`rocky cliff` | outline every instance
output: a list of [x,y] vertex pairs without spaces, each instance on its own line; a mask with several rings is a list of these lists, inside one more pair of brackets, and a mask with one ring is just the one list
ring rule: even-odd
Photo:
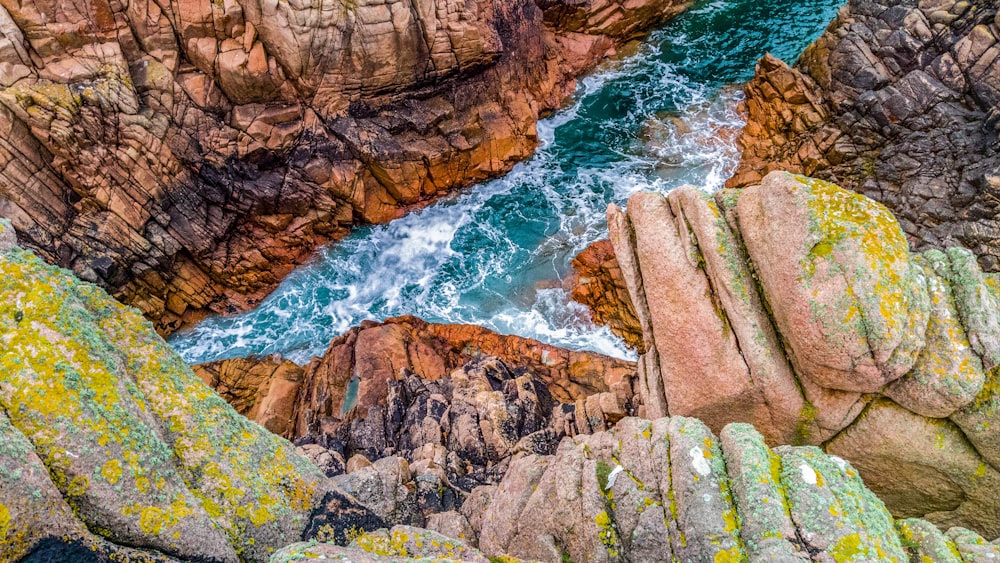
[[806,50],[792,69],[770,55],[759,62],[755,78],[746,85],[747,124],[739,141],[743,158],[728,187],[752,186],[771,170],[786,170],[828,180],[882,202],[893,211],[916,250],[961,245],[974,251],[985,270],[1000,271],[1000,162],[997,131],[1000,102],[1000,42],[1000,20],[994,0],[872,1],[850,0],[824,35]]
[[732,421],[752,422],[771,444],[814,444],[851,461],[871,488],[899,516],[921,516],[943,526],[962,525],[992,536],[1000,533],[1000,443],[996,429],[1000,422],[1000,284],[996,275],[984,275],[971,252],[961,248],[910,254],[905,236],[889,210],[874,201],[826,182],[774,171],[758,185],[708,196],[689,186],[664,195],[643,192],[629,199],[627,213],[612,205],[608,212],[612,244],[641,325],[646,352],[639,359],[640,414],[653,419],[667,414],[698,417],[716,432]]
[[[746,425],[728,425],[719,439],[701,422],[681,417],[646,421],[608,412],[601,426],[619,420],[610,432],[594,424],[567,433],[560,445],[530,439],[532,422],[541,418],[546,386],[528,372],[508,369],[500,360],[481,358],[434,382],[412,375],[396,384],[406,400],[389,397],[388,404],[406,404],[404,438],[413,444],[413,463],[391,455],[373,462],[353,455],[343,473],[331,479],[283,440],[244,418],[200,382],[137,311],[119,304],[102,291],[16,247],[12,228],[0,220],[0,523],[0,561],[285,561],[319,558],[359,561],[413,560],[518,561],[514,556],[551,561],[641,560],[670,553],[682,560],[739,560],[777,557],[781,560],[853,561],[878,560],[988,561],[1000,555],[1000,546],[962,527],[943,533],[923,520],[894,521],[849,463],[811,447],[767,449],[763,437]],[[486,458],[501,452],[509,465],[499,478],[448,503],[454,452],[472,451],[482,442]],[[932,439],[943,446],[934,466],[947,469],[955,454],[946,423]],[[322,463],[331,451],[312,441],[299,449]],[[502,453],[496,446],[509,443],[511,426],[527,439]],[[443,399],[457,417],[438,417]],[[939,475],[916,486],[949,482]],[[479,427],[481,442],[469,432]],[[416,521],[430,530],[405,525]]]
[[511,368],[530,373],[556,401],[567,403],[582,402],[588,397],[619,389],[622,402],[632,395],[630,387],[636,371],[634,363],[594,353],[571,351],[513,335],[502,335],[478,326],[429,323],[410,315],[380,322],[366,322],[333,339],[324,354],[302,367],[278,357],[229,359],[195,366],[195,372],[242,413],[274,432],[293,440],[320,433],[328,421],[367,416],[369,409],[385,406],[394,386],[412,376],[418,381],[430,384],[449,376],[456,370],[484,356],[496,357]]
[[0,214],[11,219],[22,243],[46,259],[108,289],[118,299],[135,306],[167,332],[209,310],[225,313],[253,304],[319,243],[342,235],[354,224],[387,221],[443,192],[502,173],[534,150],[537,117],[557,107],[573,87],[573,78],[625,41],[682,10],[688,0],[643,0],[628,3],[513,0],[509,2],[433,0],[289,3],[229,1],[131,2],[34,0],[0,2]]
[[[633,414],[635,364],[591,353],[567,351],[515,336],[503,336],[473,325],[433,325],[410,316],[379,323],[368,322],[333,340],[326,353],[303,368],[279,358],[239,358],[195,366],[195,372],[244,415],[289,438],[345,491],[352,494],[389,524],[439,527],[437,520],[465,522],[456,512],[476,486],[498,484],[517,452],[552,453],[563,437],[604,430],[625,416]],[[452,527],[460,531],[468,528],[468,522]]]

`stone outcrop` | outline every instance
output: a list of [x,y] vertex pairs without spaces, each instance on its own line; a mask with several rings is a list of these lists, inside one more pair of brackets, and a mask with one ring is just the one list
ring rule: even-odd
[[33,0],[0,2],[0,215],[11,219],[23,245],[143,311],[165,333],[207,312],[227,313],[254,304],[320,243],[341,236],[354,224],[386,221],[449,190],[500,174],[534,151],[538,116],[557,107],[573,89],[573,78],[629,39],[684,9],[688,0],[642,0],[626,3],[516,0],[502,3],[451,0],[339,1],[325,4],[140,0],[135,2]]
[[567,278],[564,285],[574,300],[589,307],[593,323],[607,326],[615,334],[622,338],[627,345],[642,354],[645,350],[642,339],[642,330],[628,293],[627,287],[610,241],[605,238],[590,245],[571,261],[572,273]]
[[[680,417],[647,421],[608,411],[591,411],[592,398],[604,409],[607,393],[592,394],[583,402],[587,413],[604,412],[600,426],[588,419],[590,435],[567,429],[557,449],[558,435],[570,420],[557,404],[545,422],[545,386],[525,370],[511,370],[498,359],[482,357],[433,382],[407,373],[387,396],[408,431],[398,435],[400,457],[386,454],[372,462],[355,452],[345,464],[347,472],[330,478],[284,440],[244,418],[204,385],[154,331],[152,324],[99,289],[15,246],[12,227],[0,220],[0,481],[0,561],[283,561],[317,558],[362,561],[406,560],[517,561],[516,556],[551,561],[658,560],[665,552],[680,559],[777,557],[787,560],[895,560],[984,561],[1000,556],[1000,547],[965,528],[950,528],[945,535],[925,520],[893,521],[883,504],[866,489],[852,465],[809,446],[768,449],[762,436],[745,424],[727,426],[718,440],[701,421]],[[933,461],[941,472],[968,464],[968,452],[958,451],[940,422],[924,437],[946,447]],[[485,484],[455,496],[481,453],[488,469],[508,465]],[[992,422],[981,392],[974,404],[963,407],[962,429]],[[312,439],[299,448],[329,471],[334,452]],[[888,401],[864,414],[876,426],[901,424]],[[894,445],[884,440],[864,443],[880,456]],[[282,373],[282,363],[274,362],[253,376]],[[234,386],[234,397],[258,383]],[[442,399],[454,416],[439,416]]]
[[121,305],[96,286],[76,280],[71,273],[45,264],[39,257],[12,245],[13,228],[0,220],[0,561],[37,560],[266,561],[273,550],[312,536],[308,533],[321,520],[335,536],[353,527],[372,530],[386,524],[339,489],[289,443],[239,415],[198,379],[137,311]]
[[[391,529],[365,533],[353,539],[349,545],[342,547],[332,543],[306,543],[290,545],[274,554],[271,559],[271,563],[288,563],[299,560],[323,559],[361,563],[391,562],[395,563],[429,561],[446,563],[455,562],[490,563],[490,560],[474,548],[459,540],[428,530],[406,526],[395,526]],[[512,563],[517,560],[506,558]]]
[[[633,414],[635,364],[590,353],[569,352],[518,337],[502,336],[478,327],[457,325],[433,325],[411,317],[367,324],[333,340],[327,353],[302,369],[276,357],[226,360],[196,367],[196,371],[242,413],[269,428],[286,428],[286,435],[346,493],[352,495],[386,523],[434,527],[438,525],[456,534],[463,529],[464,516],[441,524],[442,515],[459,509],[474,487],[498,483],[507,470],[511,457],[519,452],[552,453],[562,438],[606,429],[625,416]],[[283,424],[292,419],[308,422],[294,429]],[[297,381],[292,392],[286,382]]]
[[770,172],[759,185],[739,190],[725,190],[712,197],[686,186],[667,195],[640,193],[629,199],[627,213],[612,205],[608,211],[611,240],[642,328],[646,351],[638,362],[639,413],[651,419],[665,415],[698,417],[716,432],[731,421],[753,423],[771,444],[814,444],[851,461],[874,492],[900,517],[922,516],[942,526],[967,526],[992,537],[1000,533],[1000,466],[997,428],[1000,423],[1000,295],[997,275],[983,274],[970,250],[955,248],[910,254],[905,236],[887,208],[871,200],[828,183],[783,172]]
[[747,424],[729,424],[718,437],[699,421],[677,416],[652,421],[626,417],[609,431],[564,440],[555,456],[524,455],[515,459],[502,483],[489,492],[491,500],[481,517],[479,546],[486,555],[507,554],[525,559],[550,562],[571,561],[898,561],[984,561],[1000,556],[1000,546],[964,528],[954,527],[943,533],[927,521],[918,519],[894,520],[881,500],[866,488],[853,464],[811,446],[769,448],[763,437]]
[[973,250],[984,270],[1000,271],[1000,162],[997,131],[1000,102],[1000,67],[996,63],[1000,50],[1000,17],[992,0],[873,1],[851,0],[824,34],[806,50],[792,69],[771,55],[759,61],[756,75],[746,86],[747,124],[739,141],[743,158],[728,187],[752,186],[771,170],[787,170],[831,181],[884,203],[895,214],[916,250],[960,245]]
[[327,419],[343,419],[350,413],[367,413],[370,407],[385,406],[394,386],[404,385],[407,373],[424,382],[435,382],[480,356],[495,356],[510,366],[530,372],[556,401],[572,403],[617,387],[623,400],[630,395],[629,387],[636,370],[634,363],[594,353],[571,351],[513,335],[502,335],[478,326],[428,323],[415,317],[406,316],[387,320],[383,323],[365,322],[331,341],[324,355],[301,368],[279,357],[224,360],[195,366],[195,372],[207,383],[217,390],[240,412],[268,428],[292,440],[319,432]]

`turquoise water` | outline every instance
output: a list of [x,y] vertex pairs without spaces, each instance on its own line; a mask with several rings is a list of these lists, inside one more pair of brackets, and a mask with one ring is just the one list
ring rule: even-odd
[[279,352],[300,363],[323,352],[331,338],[364,320],[414,314],[430,321],[471,323],[576,349],[589,349],[628,358],[630,352],[604,328],[593,326],[584,308],[570,301],[557,282],[568,274],[571,258],[594,240],[606,237],[605,209],[610,202],[622,203],[637,190],[667,191],[686,182],[710,191],[719,188],[739,158],[731,135],[742,123],[736,107],[742,94],[736,86],[751,78],[757,58],[769,51],[790,63],[832,21],[841,0],[720,0],[700,2],[647,39],[636,55],[611,63],[581,81],[572,106],[539,123],[540,147],[537,154],[500,179],[478,185],[386,225],[360,228],[347,238],[320,250],[313,260],[296,270],[257,308],[240,316],[211,318],[192,329],[176,335],[169,342],[191,363],[231,357]]

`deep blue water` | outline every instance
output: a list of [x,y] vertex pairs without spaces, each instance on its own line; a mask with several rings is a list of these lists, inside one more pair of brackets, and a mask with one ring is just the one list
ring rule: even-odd
[[606,329],[593,326],[586,311],[551,282],[567,275],[571,258],[594,240],[606,237],[605,209],[610,202],[622,203],[636,190],[667,191],[687,182],[708,191],[719,189],[738,159],[731,132],[743,124],[735,108],[741,96],[738,86],[752,77],[756,60],[767,51],[791,63],[834,17],[841,0],[718,0],[700,2],[647,39],[635,55],[609,63],[581,82],[572,106],[539,123],[541,146],[537,154],[504,177],[471,188],[386,225],[356,229],[349,237],[320,250],[314,259],[294,272],[257,309],[238,316],[211,318],[169,340],[187,361],[194,363],[230,357],[278,352],[300,363],[323,352],[332,337],[363,321],[412,313],[430,321],[473,323],[563,346],[628,356],[628,351]]

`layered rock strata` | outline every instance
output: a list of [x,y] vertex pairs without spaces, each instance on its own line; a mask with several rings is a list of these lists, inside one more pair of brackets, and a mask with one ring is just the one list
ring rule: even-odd
[[0,215],[12,219],[22,244],[142,310],[165,333],[207,311],[226,313],[253,304],[319,244],[344,234],[352,225],[385,221],[448,190],[500,174],[534,151],[538,116],[557,107],[573,88],[573,79],[620,44],[684,9],[688,0],[642,0],[626,3],[516,0],[502,3],[448,0],[389,2],[344,0],[323,4],[246,1],[133,2],[33,0],[0,4]]
[[483,552],[549,562],[570,561],[838,561],[928,561],[943,562],[986,561],[1000,556],[1000,540],[991,543],[967,529],[955,527],[943,533],[924,519],[894,520],[881,500],[866,488],[853,464],[813,447],[768,447],[763,437],[747,424],[728,424],[718,437],[699,421],[678,416],[651,421],[627,417],[609,431],[564,440],[555,456],[518,456],[502,483],[486,492],[491,500],[482,517],[479,544]]
[[339,489],[289,443],[239,415],[192,373],[138,312],[121,305],[96,286],[79,282],[68,272],[47,265],[31,253],[13,246],[14,232],[8,223],[0,221],[0,538],[0,561],[39,560],[128,561],[267,561],[273,550],[309,537],[308,532],[321,520],[334,536],[354,527],[374,529],[385,523]]
[[301,368],[279,357],[230,359],[195,366],[195,372],[240,411],[268,428],[292,440],[319,432],[328,419],[342,420],[350,413],[366,413],[370,407],[386,404],[391,388],[410,374],[426,382],[440,380],[479,356],[495,356],[511,366],[531,373],[557,401],[571,403],[618,388],[623,399],[630,395],[629,387],[636,371],[634,363],[594,353],[571,351],[513,335],[502,335],[478,326],[428,323],[416,317],[406,316],[380,322],[366,322],[333,339],[324,354]]
[[1000,16],[993,0],[874,1],[851,0],[824,34],[804,52],[793,69],[770,55],[759,62],[756,75],[746,86],[747,124],[739,141],[744,156],[728,187],[754,185],[771,170],[786,170],[828,180],[882,202],[893,211],[916,250],[960,245],[973,250],[985,270],[1000,271],[1000,156],[997,131],[1000,102],[1000,41]]
[[904,234],[888,210],[876,202],[820,180],[773,171],[759,185],[709,196],[689,186],[666,195],[643,193],[630,197],[627,213],[612,205],[608,211],[611,239],[643,331],[646,352],[639,359],[640,412],[651,419],[668,414],[698,417],[716,432],[731,421],[752,422],[771,444],[815,444],[851,461],[897,516],[921,516],[943,526],[962,525],[992,536],[1000,533],[1000,443],[996,429],[1000,421],[1000,280],[981,271],[972,252],[961,248],[910,254]]
[[645,352],[642,336],[642,329],[631,301],[613,248],[609,240],[603,239],[591,244],[571,261],[572,273],[565,281],[564,286],[570,293],[572,299],[587,306],[590,311],[594,323],[607,326],[629,346],[641,354]]

